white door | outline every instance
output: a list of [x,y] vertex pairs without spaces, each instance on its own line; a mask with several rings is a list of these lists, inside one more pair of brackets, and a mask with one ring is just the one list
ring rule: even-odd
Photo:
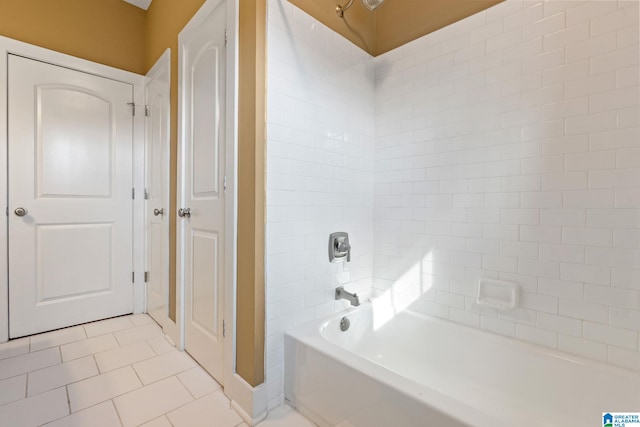
[[168,306],[169,252],[168,242],[169,234],[169,156],[170,62],[169,54],[165,54],[148,75],[148,80],[145,87],[146,105],[145,111],[146,119],[146,202],[147,270],[147,311],[161,326],[166,327],[169,319]]
[[223,309],[224,305],[225,227],[225,41],[226,4],[223,0],[193,33],[181,42],[182,118],[181,187],[181,207],[188,210],[179,221],[179,240],[183,257],[181,264],[184,294],[185,349],[220,382],[222,382],[223,362]]
[[133,89],[131,85],[10,54],[8,65],[8,181],[10,338],[17,337],[132,312],[133,308],[132,275],[132,113],[129,105],[132,101]]

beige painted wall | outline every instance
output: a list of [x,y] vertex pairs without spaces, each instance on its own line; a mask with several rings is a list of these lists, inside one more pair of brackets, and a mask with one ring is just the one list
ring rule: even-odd
[[253,386],[264,383],[265,298],[265,164],[266,124],[266,0],[241,0],[239,10],[239,74],[238,185],[238,232],[237,311],[236,315],[237,373]]
[[138,73],[145,73],[144,57],[144,25],[145,15],[144,11],[120,0],[0,0],[0,35],[103,64]]
[[505,0],[388,0],[375,11],[375,48],[372,55],[377,56],[402,45],[488,8]]

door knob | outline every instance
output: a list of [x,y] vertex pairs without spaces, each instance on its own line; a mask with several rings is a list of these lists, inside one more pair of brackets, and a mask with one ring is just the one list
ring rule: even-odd
[[19,207],[14,210],[15,215],[22,217],[28,214],[28,213],[27,209],[20,207]]
[[157,208],[153,210],[154,217],[155,216],[163,215],[164,213],[164,209],[157,209]]
[[179,209],[178,214],[179,217],[188,218],[190,217],[190,208],[186,208],[182,209],[183,208]]

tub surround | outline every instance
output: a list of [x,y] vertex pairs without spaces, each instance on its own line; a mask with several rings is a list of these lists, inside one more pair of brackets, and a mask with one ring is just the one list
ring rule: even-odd
[[[640,120],[638,2],[508,1],[376,58],[376,127],[374,287],[397,305],[473,327],[631,369],[640,370],[639,332],[640,328]],[[475,302],[477,281],[482,278],[516,282],[521,288],[519,308],[508,312],[478,306]]]
[[[374,59],[284,0],[270,0],[268,14],[267,281],[267,381],[270,408],[283,401],[283,332],[346,308],[347,301],[334,302],[334,289],[342,284],[349,292],[372,293],[393,310],[386,312],[389,320],[404,309],[640,372],[639,336],[640,326],[640,160],[638,6],[637,1],[506,1]],[[482,278],[516,282],[520,288],[519,306],[508,313],[475,305],[477,281]],[[326,238],[336,229],[351,233],[352,262],[333,266],[326,261]]]

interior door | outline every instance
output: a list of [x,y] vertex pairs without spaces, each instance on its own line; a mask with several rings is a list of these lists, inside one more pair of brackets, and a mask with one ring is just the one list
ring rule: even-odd
[[8,65],[8,158],[9,302],[10,338],[17,337],[132,312],[133,308],[132,267],[132,139],[133,124],[131,107],[133,89],[131,85],[69,69],[9,54]]
[[167,326],[169,316],[168,309],[169,250],[168,246],[169,228],[169,211],[168,200],[169,180],[168,172],[169,150],[170,68],[170,60],[169,55],[165,55],[152,70],[145,88],[146,92],[146,106],[145,110],[147,127],[146,140],[146,188],[147,272],[147,311],[163,328]]
[[225,42],[226,2],[222,1],[195,32],[181,44],[183,101],[182,185],[182,203],[180,237],[185,301],[184,305],[185,349],[220,382],[222,382],[223,354],[223,329],[225,242]]

